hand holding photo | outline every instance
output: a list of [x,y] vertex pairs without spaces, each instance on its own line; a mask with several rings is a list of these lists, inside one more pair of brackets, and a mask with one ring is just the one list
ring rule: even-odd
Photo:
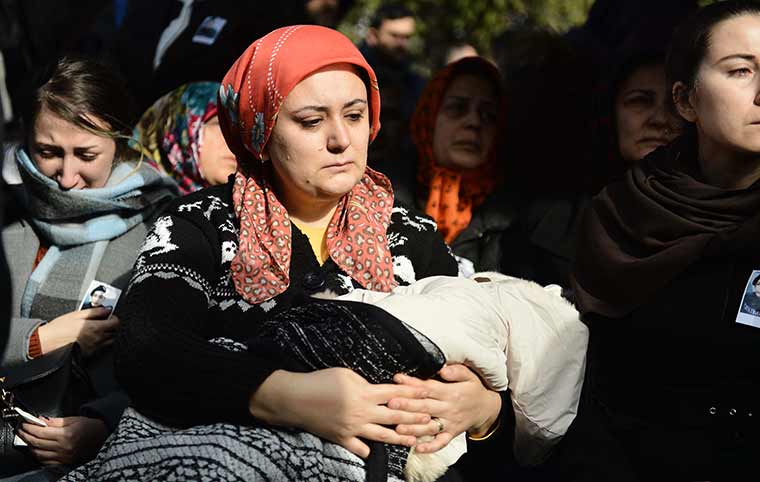
[[109,308],[113,311],[115,308],[121,294],[121,290],[110,285],[94,279],[90,284],[83,298],[80,303],[79,310],[101,307]]
[[[24,422],[34,424],[34,425],[46,427],[48,425],[44,420],[29,413],[18,407],[14,407],[14,409],[24,421]],[[13,445],[17,447],[24,447],[29,445],[22,439],[14,434]]]

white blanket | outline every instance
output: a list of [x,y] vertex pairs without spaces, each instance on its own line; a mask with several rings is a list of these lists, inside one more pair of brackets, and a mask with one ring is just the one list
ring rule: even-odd
[[[561,296],[561,288],[555,285],[544,287],[532,282],[495,273],[476,273],[469,278],[437,276],[423,279],[408,286],[398,287],[391,293],[357,290],[337,298],[369,303],[381,307],[423,334],[436,344],[445,355],[447,363],[464,363],[478,372],[492,389],[502,391],[509,387],[516,418],[515,455],[519,463],[529,465],[540,463],[565,433],[576,415],[583,381],[589,330],[579,319],[578,311]],[[479,282],[475,279],[491,281]]]

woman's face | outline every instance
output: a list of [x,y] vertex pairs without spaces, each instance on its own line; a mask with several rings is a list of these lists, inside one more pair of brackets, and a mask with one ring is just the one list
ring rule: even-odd
[[369,120],[369,109],[365,84],[349,64],[338,64],[321,69],[302,80],[288,95],[283,103],[263,157],[271,160],[280,197],[287,209],[289,203],[319,200],[337,200],[352,189],[361,179],[366,167],[370,131]]
[[621,84],[615,99],[616,130],[620,154],[627,163],[637,162],[655,149],[672,141],[681,131],[680,121],[669,114],[666,104],[668,94],[664,64],[644,65],[638,68]]
[[438,165],[466,169],[478,167],[486,162],[493,146],[496,133],[498,114],[498,102],[496,93],[489,80],[473,75],[465,74],[457,77],[452,81],[445,93],[436,118],[433,139],[433,154]]
[[726,20],[714,26],[706,55],[699,67],[694,87],[688,97],[688,102],[679,102],[679,111],[688,120],[695,123],[698,132],[701,155],[706,159],[729,159],[760,154],[760,15],[748,14]]
[[210,119],[201,127],[202,131],[200,137],[202,141],[199,150],[198,168],[205,180],[211,185],[218,185],[226,183],[230,174],[235,172],[237,165],[236,159],[234,155],[228,147],[224,139],[219,123],[218,115]]
[[[42,174],[56,181],[63,190],[104,187],[109,178],[114,160],[116,145],[113,139],[93,134],[55,115],[43,107],[36,119],[30,147],[32,158]],[[93,116],[91,120],[97,125],[105,129],[109,128],[105,122]]]

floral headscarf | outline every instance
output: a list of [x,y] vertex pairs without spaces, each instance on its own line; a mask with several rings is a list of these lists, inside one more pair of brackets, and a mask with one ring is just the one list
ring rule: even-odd
[[[220,122],[225,140],[239,161],[233,189],[234,208],[240,223],[239,247],[231,265],[233,282],[239,294],[250,303],[261,303],[285,291],[290,284],[289,271],[291,256],[291,225],[287,211],[271,188],[266,169],[262,169],[262,154],[276,121],[279,109],[290,91],[304,78],[323,67],[339,63],[348,63],[359,67],[367,76],[370,111],[370,141],[376,137],[379,129],[380,97],[375,73],[349,39],[333,29],[310,25],[297,25],[278,29],[255,41],[236,62],[224,78],[219,92]],[[391,257],[386,236],[393,203],[391,184],[385,176],[368,168],[359,183],[341,199],[327,229],[326,242],[330,258],[344,271],[366,289],[389,291],[395,286]]]
[[501,181],[501,171],[498,167],[496,155],[498,149],[495,143],[487,161],[479,167],[472,169],[462,169],[439,166],[434,158],[433,151],[434,130],[439,109],[447,89],[456,76],[473,73],[487,77],[497,88],[500,99],[500,116],[499,125],[503,125],[504,101],[500,88],[501,84],[500,75],[495,66],[481,57],[468,57],[452,63],[437,73],[428,83],[424,89],[411,120],[411,137],[417,149],[418,157],[417,182],[427,190],[428,194],[425,207],[425,213],[434,218],[445,241],[450,244],[469,224],[472,218],[472,210],[480,205]]
[[[217,95],[220,84],[216,82],[196,82],[183,85],[157,100],[143,115],[134,130],[134,137],[142,143],[143,152],[149,162],[175,180],[179,186],[182,194],[187,194],[208,186],[199,169],[198,164],[201,142],[201,134],[203,123],[217,114]],[[133,147],[140,149],[138,143],[132,143]]]

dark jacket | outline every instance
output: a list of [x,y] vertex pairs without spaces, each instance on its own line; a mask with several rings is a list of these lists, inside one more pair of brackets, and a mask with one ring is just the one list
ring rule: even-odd
[[[615,480],[741,480],[757,468],[757,454],[759,449],[757,415],[760,411],[760,365],[757,354],[760,343],[760,329],[736,322],[748,281],[760,265],[760,257],[755,246],[742,246],[700,259],[661,290],[643,306],[620,320],[599,316],[585,317],[591,328],[589,351],[589,372],[585,381],[588,395],[577,422],[576,432],[585,432],[584,436],[565,439],[587,453],[596,453],[596,446],[618,446],[623,465],[616,468]],[[602,470],[587,459],[586,477],[573,480],[595,480],[587,475]],[[600,465],[610,470],[615,467],[607,463]],[[590,424],[596,424],[599,429],[591,430]]]
[[[306,16],[303,1],[288,0],[272,3],[234,0],[194,1],[188,25],[165,51],[158,69],[154,71],[153,64],[156,49],[163,31],[180,13],[183,5],[178,1],[130,0],[127,14],[117,38],[114,58],[118,61],[132,91],[138,102],[138,107],[144,110],[161,96],[185,83],[193,81],[220,81],[235,61],[253,41],[279,27],[292,24],[311,23]],[[223,26],[210,44],[197,41],[195,37],[207,17],[218,17],[223,19]]]
[[531,280],[543,285],[558,284],[566,288],[569,287],[570,274],[574,257],[577,233],[583,213],[589,202],[589,196],[581,194],[554,198],[541,197],[533,199],[528,198],[516,202],[519,214],[511,231],[502,237],[501,251],[501,269],[506,274]]
[[509,230],[514,228],[517,215],[517,207],[514,197],[504,192],[495,192],[486,199],[484,203],[474,210],[470,224],[453,241],[450,246],[455,255],[472,261],[475,271],[493,271],[506,272],[503,260],[503,251],[504,237]]

